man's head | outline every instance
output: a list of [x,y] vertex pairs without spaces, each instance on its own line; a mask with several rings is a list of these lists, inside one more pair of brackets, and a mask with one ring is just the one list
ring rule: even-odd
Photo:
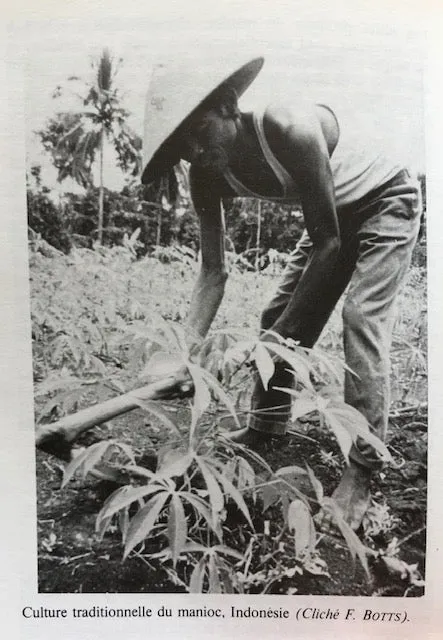
[[209,168],[218,171],[223,171],[228,165],[230,156],[235,144],[240,116],[238,105],[237,93],[233,87],[226,83],[214,92],[178,129],[175,134],[175,144],[177,148],[177,152],[181,158],[199,166]]
[[264,62],[263,58],[256,58],[240,67],[228,77],[219,64],[210,64],[199,61],[198,65],[186,63],[166,63],[157,67],[153,75],[147,96],[145,116],[144,164],[142,180],[145,184],[154,180],[182,158],[212,166],[222,169],[234,141],[239,118],[237,100],[249,86],[260,70]]

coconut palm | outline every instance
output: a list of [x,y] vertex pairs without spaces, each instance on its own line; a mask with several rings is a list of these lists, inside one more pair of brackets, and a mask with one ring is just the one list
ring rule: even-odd
[[[60,182],[69,176],[85,188],[93,185],[92,168],[98,156],[99,170],[99,194],[97,240],[102,245],[103,235],[103,211],[104,193],[103,174],[105,143],[109,140],[116,152],[118,165],[122,170],[135,176],[140,168],[140,160],[141,140],[126,123],[129,113],[121,105],[121,94],[115,86],[115,78],[118,68],[111,56],[109,50],[105,48],[100,57],[91,63],[94,73],[92,82],[86,82],[75,76],[69,78],[70,82],[81,83],[81,91],[74,94],[82,104],[82,108],[71,112],[61,112],[49,121],[47,128],[39,134],[45,148],[51,153],[53,162],[58,171],[58,178]],[[55,95],[59,96],[62,90],[58,88]]]

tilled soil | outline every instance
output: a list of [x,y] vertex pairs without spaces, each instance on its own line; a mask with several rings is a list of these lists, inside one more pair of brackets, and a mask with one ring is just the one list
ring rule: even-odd
[[[38,559],[39,591],[46,593],[108,593],[184,592],[185,588],[163,562],[147,559],[143,551],[131,554],[124,562],[120,535],[116,526],[101,541],[95,533],[95,518],[104,500],[115,487],[104,481],[75,479],[61,490],[63,463],[44,453],[37,451]],[[401,543],[400,557],[409,564],[417,563],[423,577],[425,566],[426,470],[426,418],[406,416],[398,419],[391,424],[389,444],[396,459],[396,466],[384,470],[373,479],[373,494],[376,501],[389,505],[390,523],[388,529],[376,532],[367,544],[380,550],[396,537]],[[369,581],[359,562],[353,562],[344,541],[330,536],[323,536],[318,548],[327,565],[330,577],[305,574],[274,581],[269,593],[291,593],[311,595],[422,595],[422,588],[411,587],[397,576],[388,576],[374,567]],[[301,428],[301,436],[291,435],[272,445],[266,452],[266,460],[272,468],[308,463],[322,483],[326,495],[331,494],[341,474],[340,458],[333,438],[321,431],[317,424],[305,423]],[[154,447],[160,446],[165,434],[156,421],[139,410],[113,421],[112,431],[106,426],[98,427],[84,438],[83,445],[99,439],[112,437],[127,442],[142,456],[149,438]],[[263,515],[258,504],[251,507],[253,518],[260,522],[265,518],[273,519],[273,512]],[[182,404],[178,401],[171,405],[179,418],[187,419]],[[228,524],[234,537],[239,521],[235,513]],[[179,566],[178,574],[186,572],[186,567]]]

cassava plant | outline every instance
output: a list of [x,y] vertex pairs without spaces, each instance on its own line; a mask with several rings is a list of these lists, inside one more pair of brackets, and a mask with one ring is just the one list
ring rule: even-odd
[[[142,554],[150,561],[159,559],[189,591],[219,593],[267,591],[279,580],[306,572],[327,575],[327,566],[320,556],[318,545],[320,537],[312,516],[313,509],[319,507],[331,514],[353,557],[357,557],[368,574],[367,551],[356,535],[343,520],[333,500],[324,496],[323,487],[311,468],[294,465],[272,470],[261,456],[225,438],[216,420],[207,418],[212,402],[223,405],[238,427],[239,382],[245,374],[250,378],[252,367],[267,388],[273,375],[276,359],[283,360],[294,373],[296,384],[294,389],[284,389],[293,397],[292,432],[297,434],[298,419],[316,414],[322,426],[334,434],[346,463],[352,443],[361,438],[371,444],[383,459],[390,459],[388,448],[371,433],[363,416],[340,400],[336,392],[342,369],[337,363],[316,349],[308,350],[275,334],[264,335],[261,340],[250,341],[236,331],[217,331],[206,340],[197,353],[189,351],[184,330],[178,325],[163,321],[156,331],[147,328],[135,337],[149,342],[149,358],[142,376],[154,368],[158,371],[181,362],[183,375],[188,376],[194,390],[187,425],[179,424],[156,402],[147,402],[132,392],[138,405],[161,421],[169,435],[166,443],[158,452],[156,467],[149,469],[139,463],[130,446],[113,441],[100,442],[78,453],[65,469],[64,485],[78,472],[85,476],[98,465],[108,464],[119,472],[124,483],[105,502],[97,518],[97,531],[101,537],[117,522],[122,534],[125,558],[134,553]],[[280,524],[272,530],[264,524],[269,510],[278,510]],[[308,495],[302,489],[308,479],[313,489]],[[256,517],[257,509],[262,511],[261,518]]]

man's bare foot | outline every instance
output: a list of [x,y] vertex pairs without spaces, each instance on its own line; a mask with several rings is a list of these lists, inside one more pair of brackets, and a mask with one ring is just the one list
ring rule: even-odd
[[[369,469],[351,462],[344,472],[339,484],[333,493],[332,498],[336,504],[339,512],[347,524],[355,531],[359,529],[370,502],[370,484],[372,475],[372,471]],[[323,532],[327,533],[337,529],[332,513],[321,509],[316,515],[314,519],[316,523]]]

